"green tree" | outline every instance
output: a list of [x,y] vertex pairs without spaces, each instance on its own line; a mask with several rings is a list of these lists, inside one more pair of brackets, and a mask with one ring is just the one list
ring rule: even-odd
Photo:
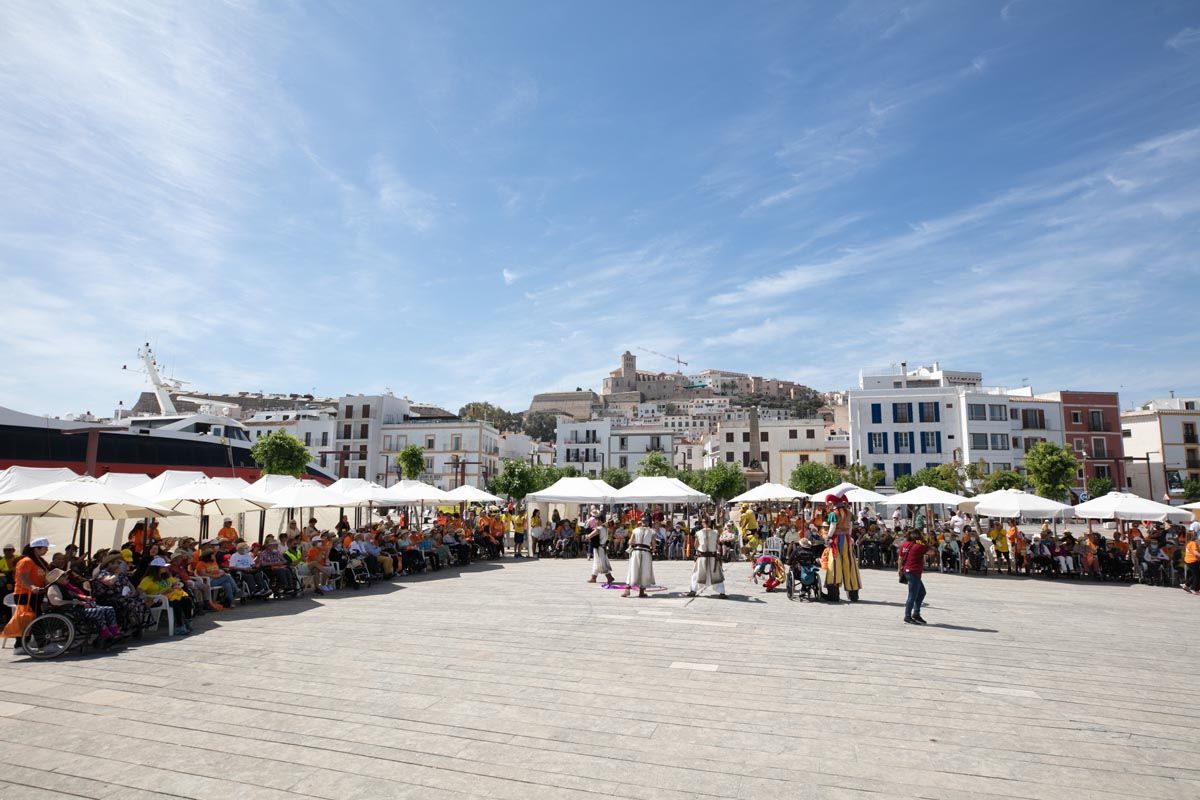
[[281,429],[272,432],[256,440],[251,449],[251,456],[264,474],[289,475],[297,478],[302,475],[312,457],[305,445],[296,437]]
[[734,405],[749,407],[756,406],[768,408],[779,408],[786,409],[799,419],[810,419],[815,418],[817,410],[825,404],[825,398],[821,393],[809,387],[800,386],[794,397],[784,397],[762,394],[752,394],[737,396],[733,401]]
[[509,412],[488,402],[475,401],[466,404],[458,411],[458,416],[467,420],[480,420],[490,423],[500,431],[507,431],[516,432],[522,430],[522,414]]
[[601,479],[614,488],[619,489],[627,485],[631,482],[631,476],[627,470],[619,467],[611,467],[604,469],[601,473]]
[[844,470],[845,480],[867,490],[874,490],[886,477],[882,470],[871,468],[859,463],[854,463]]
[[793,469],[789,478],[789,486],[793,489],[812,495],[816,495],[823,490],[831,488],[842,481],[842,473],[833,467],[819,462],[806,461],[799,464]]
[[911,474],[905,474],[896,478],[893,484],[893,487],[897,493],[901,493],[910,491],[920,486],[915,476]]
[[1109,478],[1103,477],[1093,477],[1087,483],[1087,490],[1091,498],[1103,497],[1114,489],[1114,484]]
[[944,465],[933,467],[927,467],[912,475],[915,486],[930,486],[944,491],[957,493],[958,489],[955,479],[955,472],[952,465]]
[[639,476],[673,476],[675,472],[670,460],[663,452],[648,452],[640,463],[637,471]]
[[520,501],[531,491],[535,481],[534,470],[532,465],[522,460],[506,459],[503,463],[500,471],[489,483],[489,491],[494,494],[502,495],[514,501]]
[[711,496],[718,506],[732,498],[746,491],[747,485],[746,478],[741,466],[733,463],[720,461],[711,468],[701,473],[693,473],[703,475],[703,486],[702,491]]
[[425,466],[424,450],[416,444],[409,444],[398,453],[395,458],[395,463],[401,468],[404,478],[415,481],[423,473]]
[[1029,485],[1024,476],[1014,470],[998,470],[983,477],[979,485],[980,492],[984,493],[1007,489],[1024,489]]
[[1065,499],[1075,482],[1079,464],[1073,453],[1069,450],[1052,442],[1040,442],[1026,452],[1025,465],[1029,480],[1036,493],[1044,497],[1059,500]]
[[706,471],[702,470],[697,471],[691,470],[681,470],[677,472],[676,477],[690,487],[699,491],[705,491]]
[[522,415],[522,431],[537,441],[546,442],[554,442],[557,426],[557,419],[554,414],[547,412],[535,412]]
[[1183,483],[1183,491],[1185,499],[1190,502],[1195,501],[1200,501],[1200,478],[1190,478]]

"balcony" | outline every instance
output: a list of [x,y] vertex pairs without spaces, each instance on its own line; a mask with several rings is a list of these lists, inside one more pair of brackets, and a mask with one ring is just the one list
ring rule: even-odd
[[1198,437],[1196,433],[1186,433],[1186,431],[1183,435],[1183,442],[1186,444],[1195,445],[1199,443]]
[[1102,422],[1098,424],[1091,422],[1089,422],[1087,426],[1087,432],[1099,432],[1103,433],[1108,432],[1112,432],[1110,426]]
[[1187,470],[1200,470],[1200,459],[1192,458],[1188,458],[1185,463]]

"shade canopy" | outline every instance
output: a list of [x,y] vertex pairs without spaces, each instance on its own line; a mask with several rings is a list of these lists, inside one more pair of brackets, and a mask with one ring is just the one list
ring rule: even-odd
[[266,499],[277,508],[310,508],[333,507],[352,507],[356,505],[356,501],[338,492],[333,491],[317,482],[309,480],[302,480],[293,485],[270,494]]
[[447,498],[459,502],[494,503],[500,503],[504,502],[501,498],[469,485],[463,485],[447,492]]
[[0,496],[0,515],[23,515],[108,520],[176,515],[173,511],[147,501],[143,498],[107,485],[92,477],[82,476],[69,480],[52,482]]
[[1191,503],[1179,506],[1180,509],[1185,509],[1195,511],[1200,511],[1200,502]]
[[172,510],[193,516],[224,515],[263,510],[274,504],[264,499],[256,499],[246,494],[249,485],[242,487],[221,480],[204,477],[185,485],[176,487],[153,499],[156,503]]
[[585,477],[563,477],[546,489],[526,495],[526,501],[548,503],[606,503],[612,500],[617,491],[604,481],[589,479]]
[[51,483],[73,479],[80,476],[69,468],[47,468],[16,466],[12,466],[0,472],[0,495],[16,492]]
[[[387,505],[392,502],[388,494],[389,489],[372,482],[367,483],[344,492],[348,497],[357,502],[358,506],[369,505]],[[336,483],[328,488],[335,489]]]
[[920,486],[912,490],[896,494],[882,501],[888,506],[913,505],[921,506],[930,505],[957,506],[968,498],[929,486]]
[[419,503],[447,501],[447,492],[431,485],[418,481],[405,479],[400,481],[387,489],[383,495],[387,501],[380,501],[397,505],[405,505]]
[[144,484],[129,489],[130,493],[142,498],[150,499],[164,495],[177,488],[193,482],[197,479],[205,476],[203,472],[184,470],[166,470]]
[[100,476],[97,480],[101,483],[128,492],[149,482],[151,479],[149,475],[142,473],[126,473],[110,472]]
[[678,479],[664,476],[641,476],[615,492],[611,501],[621,503],[648,503],[681,504],[704,503],[711,501],[708,495],[692,488]]
[[832,494],[844,497],[847,501],[855,503],[877,503],[887,501],[887,496],[859,487],[851,482],[842,482],[831,488],[814,493],[811,497],[815,502],[822,502],[827,495]]
[[300,483],[300,479],[287,475],[264,474],[256,481],[249,485],[245,493],[250,498],[269,500],[270,495],[295,486]]
[[749,503],[781,501],[785,502],[810,498],[808,494],[777,483],[764,483],[727,501],[731,503]]
[[1185,522],[1194,518],[1189,510],[1156,502],[1127,492],[1113,491],[1101,497],[1074,506],[1073,510],[1076,516],[1086,519],[1114,519],[1140,521],[1162,521]]
[[959,504],[960,509],[969,510],[978,515],[996,518],[1019,518],[1023,517],[1044,518],[1072,515],[1072,506],[1016,489],[1003,489],[973,497]]

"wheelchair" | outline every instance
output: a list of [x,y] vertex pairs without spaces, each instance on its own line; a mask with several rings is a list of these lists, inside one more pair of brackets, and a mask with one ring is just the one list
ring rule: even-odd
[[788,600],[805,599],[814,602],[821,600],[821,589],[820,568],[810,547],[797,547],[793,556],[790,560],[785,578]]
[[27,655],[38,660],[47,660],[55,658],[77,647],[82,653],[89,645],[94,645],[100,634],[100,627],[90,616],[70,608],[42,613],[32,621],[26,629],[21,639],[21,645]]

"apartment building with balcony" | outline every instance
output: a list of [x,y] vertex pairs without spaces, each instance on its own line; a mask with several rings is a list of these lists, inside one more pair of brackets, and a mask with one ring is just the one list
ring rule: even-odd
[[1105,478],[1111,480],[1115,488],[1128,486],[1119,398],[1117,392],[1103,392],[1062,390],[1034,396],[1038,398],[1060,402],[1062,406],[1064,445],[1074,451],[1081,464],[1073,491],[1077,498],[1086,495],[1088,482],[1092,478]]
[[669,460],[674,459],[676,435],[671,429],[646,425],[619,425],[608,419],[595,419],[576,423],[560,417],[555,444],[555,464],[560,467],[574,466],[584,475],[597,478],[603,470],[609,467],[622,468],[634,474],[647,454],[651,452],[663,452]]
[[827,464],[841,468],[848,464],[849,435],[830,432],[822,419],[755,419],[738,418],[721,422],[716,435],[706,442],[701,456],[709,466],[720,461],[737,464],[748,470],[757,463],[769,482],[786,483],[793,469],[801,463],[810,461]]
[[1143,404],[1140,408],[1122,413],[1120,417],[1122,441],[1124,448],[1126,476],[1123,484],[1128,490],[1147,498],[1160,501],[1177,501],[1183,496],[1183,483],[1190,479],[1200,479],[1200,398],[1177,398],[1173,396]]
[[261,411],[256,412],[244,421],[252,441],[279,430],[286,431],[303,442],[308,449],[314,461],[326,466],[328,459],[328,452],[333,446],[338,415],[334,407],[301,409],[297,408]]

